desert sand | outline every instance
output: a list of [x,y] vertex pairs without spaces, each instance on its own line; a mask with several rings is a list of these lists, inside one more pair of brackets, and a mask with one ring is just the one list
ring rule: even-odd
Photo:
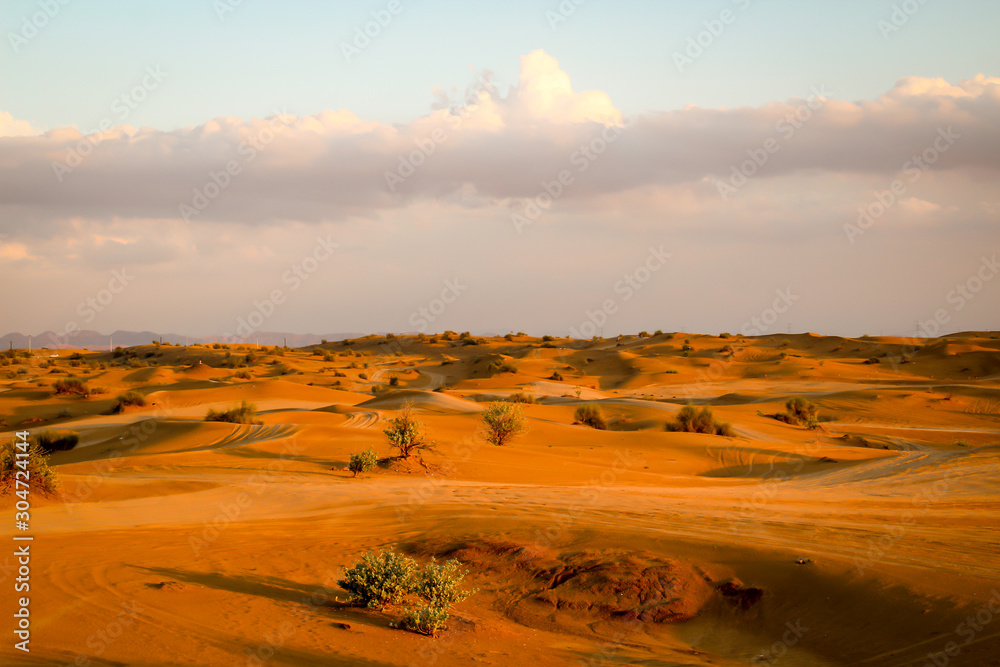
[[[969,331],[936,339],[850,338],[805,334],[756,337],[672,334],[587,341],[513,336],[464,345],[457,339],[375,336],[284,351],[251,346],[137,346],[119,354],[69,350],[39,352],[0,380],[0,416],[5,440],[18,430],[73,430],[81,437],[76,448],[51,455],[60,490],[51,497],[32,496],[31,654],[14,651],[8,629],[0,653],[4,665],[885,665],[1000,665],[1000,334]],[[420,560],[456,558],[470,571],[466,584],[480,591],[456,607],[447,630],[434,639],[392,627],[400,612],[353,608],[337,582],[362,553],[391,546]],[[535,397],[524,409],[529,431],[501,448],[478,435],[482,409],[517,392]],[[397,461],[381,429],[409,402],[436,449]],[[685,403],[711,407],[716,419],[732,424],[733,437],[663,430]],[[208,409],[226,409],[244,400],[256,405],[262,425],[205,422]],[[816,429],[773,419],[797,395],[819,406]],[[370,447],[385,459],[374,472],[355,478],[346,468],[350,454]],[[574,411],[582,404],[599,405],[609,425],[605,431],[574,423]],[[92,388],[89,397],[54,395],[51,384],[72,374]],[[0,510],[0,532],[9,546],[14,530],[14,497],[8,493]],[[110,415],[115,396],[130,390],[144,395],[147,404]],[[17,572],[12,548],[0,556],[0,580],[9,588]],[[9,627],[15,602],[6,594],[0,615]],[[251,351],[257,357],[244,368],[228,367]],[[490,371],[492,362],[511,363],[513,372]]]

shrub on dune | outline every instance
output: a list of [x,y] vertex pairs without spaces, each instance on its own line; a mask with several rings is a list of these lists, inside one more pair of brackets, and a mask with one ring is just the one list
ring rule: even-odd
[[401,458],[407,458],[417,450],[430,448],[430,444],[425,441],[422,430],[423,424],[415,419],[412,414],[412,405],[407,403],[397,416],[391,421],[389,426],[383,432],[386,436],[391,446],[398,450]]
[[508,443],[513,438],[526,432],[526,422],[520,405],[515,403],[495,402],[490,404],[484,412],[482,418],[484,435],[487,440],[497,446],[502,446]]
[[731,437],[736,436],[729,424],[715,421],[711,410],[708,406],[698,409],[692,405],[685,405],[678,413],[675,421],[667,424],[665,430],[673,432],[684,432],[710,434]]
[[537,401],[533,395],[523,392],[516,392],[511,394],[508,398],[509,401],[513,403],[533,404]]
[[350,454],[349,469],[357,478],[360,474],[369,472],[375,468],[377,464],[377,456],[373,449],[369,448],[368,450]]
[[133,406],[141,407],[146,405],[145,398],[137,392],[133,391],[128,391],[116,397],[114,405],[111,410],[112,414],[117,414],[123,412],[126,407]]
[[503,361],[494,361],[488,365],[487,369],[491,375],[494,374],[501,374],[506,373],[513,374],[517,372],[516,368],[512,363]]
[[240,405],[229,410],[220,412],[213,409],[209,409],[204,421],[214,421],[241,424],[262,424],[262,421],[256,419],[257,409],[255,404],[251,404],[244,400]]
[[84,397],[88,397],[90,392],[85,383],[76,378],[59,379],[52,385],[56,395],[79,395]]
[[71,450],[79,443],[79,436],[77,432],[73,431],[46,431],[39,433],[32,438],[32,442],[38,446],[44,453],[48,454],[58,451],[66,451]]
[[396,554],[391,548],[376,555],[370,552],[362,555],[361,560],[344,572],[344,579],[338,583],[350,594],[350,600],[356,604],[374,609],[382,609],[388,605],[401,603],[414,589],[414,573],[418,564],[407,556]]
[[461,584],[468,573],[462,570],[459,561],[451,560],[439,565],[432,560],[421,569],[413,559],[394,552],[391,548],[376,554],[370,552],[363,554],[360,560],[344,571],[344,578],[339,583],[350,595],[350,601],[357,605],[380,610],[407,602],[419,601],[415,608],[405,607],[400,622],[389,625],[433,637],[445,628],[451,607],[473,595],[477,590],[462,590]]
[[27,472],[32,490],[48,495],[54,493],[58,483],[55,473],[50,469],[47,462],[48,458],[47,452],[35,441],[29,442],[26,446],[21,443],[21,448],[15,438],[5,438],[5,442],[0,447],[0,493],[6,493],[8,489],[16,486],[17,472],[22,471]]
[[819,427],[818,409],[816,405],[809,401],[800,397],[793,397],[786,402],[786,412],[767,415],[789,424],[798,425],[803,425],[810,429],[815,429]]
[[600,407],[592,404],[578,406],[574,414],[574,421],[598,430],[607,430],[607,424]]

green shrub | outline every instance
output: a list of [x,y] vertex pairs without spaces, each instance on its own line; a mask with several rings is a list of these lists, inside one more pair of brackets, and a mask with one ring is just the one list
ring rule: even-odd
[[520,405],[515,403],[499,402],[493,402],[485,410],[482,417],[484,433],[486,440],[497,446],[502,446],[506,444],[512,439],[526,431],[526,422]]
[[557,371],[554,371],[552,375],[551,375],[549,379],[555,381],[563,381],[564,379],[562,375]]
[[59,379],[54,383],[53,388],[56,395],[80,395],[84,397],[88,397],[90,392],[85,383],[76,378]]
[[252,375],[248,371],[244,370],[239,370],[241,371],[236,372],[233,377],[237,379],[249,380],[252,379]]
[[578,406],[574,414],[574,421],[586,425],[598,430],[607,430],[607,424],[600,407],[592,404]]
[[551,342],[555,340],[555,338],[550,335],[544,335],[541,340],[544,342]]
[[368,380],[369,378],[368,374],[364,372],[360,372],[362,373],[359,373],[359,378],[362,380]]
[[392,375],[389,380],[389,385],[392,386],[398,386],[399,382],[399,377],[395,375]]
[[129,391],[117,396],[111,411],[114,415],[123,412],[127,406],[136,406],[141,407],[146,405],[145,397],[137,392],[133,391]]
[[428,636],[433,637],[439,632],[448,629],[445,624],[450,617],[446,610],[428,605],[424,605],[413,609],[406,609],[398,626],[400,628]]
[[391,422],[388,428],[383,431],[389,441],[390,445],[399,451],[400,457],[407,458],[414,452],[421,449],[429,448],[429,444],[425,440],[422,432],[423,424],[413,418],[411,404],[407,403],[401,411]]
[[431,606],[441,609],[447,609],[475,594],[475,589],[467,591],[461,590],[460,586],[468,572],[461,569],[461,564],[456,560],[449,560],[439,565],[433,559],[415,576],[413,592]]
[[880,360],[878,358],[872,357],[863,362],[865,365],[880,364]]
[[371,552],[362,555],[361,560],[351,568],[345,570],[344,577],[339,583],[350,595],[350,600],[356,604],[375,609],[383,609],[386,605],[398,604],[414,591],[414,576],[417,566],[416,562],[406,556],[397,554],[391,548],[374,556]]
[[[58,481],[54,472],[47,465],[47,454],[36,442],[32,441],[25,445],[14,438],[5,438],[4,442],[0,447],[0,494],[5,494],[9,488],[16,487],[16,471],[24,471],[28,473],[31,491],[38,491],[46,495],[52,494],[58,485]],[[27,458],[22,455],[19,459],[18,454],[27,454]]]
[[354,473],[354,477],[358,477],[361,474],[374,470],[377,464],[377,456],[374,450],[370,448],[368,450],[350,454],[349,470]]
[[244,400],[240,405],[229,410],[220,412],[210,408],[204,420],[242,424],[262,424],[263,422],[256,419],[257,408],[255,404],[251,404]]
[[678,413],[675,421],[666,425],[666,430],[674,432],[685,432],[709,434],[733,437],[735,434],[729,424],[715,421],[711,409],[707,406],[699,409],[692,405],[685,405]]
[[537,401],[533,395],[523,392],[516,392],[511,394],[508,398],[509,401],[513,403],[533,404]]
[[30,440],[35,444],[46,454],[50,454],[57,451],[66,451],[71,450],[79,443],[79,436],[77,432],[73,431],[50,431],[46,430],[34,435]]
[[425,603],[413,609],[406,608],[398,627],[429,636],[434,636],[440,631],[447,629],[445,624],[449,617],[449,608],[475,594],[476,590],[462,590],[461,585],[468,572],[461,570],[461,564],[456,560],[451,560],[439,565],[433,559],[413,576],[412,592]]

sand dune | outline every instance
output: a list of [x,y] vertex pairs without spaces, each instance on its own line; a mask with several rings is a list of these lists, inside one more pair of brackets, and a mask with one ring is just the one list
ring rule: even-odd
[[[28,659],[0,647],[3,664],[73,664],[81,654],[93,664],[196,664],[507,665],[530,660],[551,664],[739,665],[922,665],[951,641],[962,642],[955,664],[999,665],[1000,628],[987,623],[968,640],[960,623],[982,611],[1000,588],[1000,384],[1000,341],[974,331],[944,340],[854,339],[807,334],[750,338],[678,334],[596,341],[488,340],[472,346],[404,340],[403,355],[386,357],[379,336],[323,346],[337,355],[328,361],[308,350],[258,354],[241,379],[226,367],[225,349],[142,346],[133,356],[161,354],[155,367],[74,367],[79,378],[105,391],[88,397],[53,395],[48,385],[65,374],[48,372],[31,359],[29,380],[12,379],[0,385],[0,407],[8,433],[18,428],[74,430],[80,444],[50,457],[61,482],[59,495],[33,501],[32,613],[38,638]],[[339,603],[341,571],[366,550],[392,546],[420,560],[458,558],[480,592],[456,607],[449,629],[435,640],[389,627],[399,610],[381,614]],[[526,434],[501,448],[480,436],[480,415],[490,400],[505,400],[515,393],[528,394]],[[409,404],[434,447],[407,461],[394,461],[382,428]],[[664,431],[687,401],[712,410],[715,419],[732,424],[733,437]],[[820,420],[815,430],[775,419],[792,395],[815,402]],[[227,410],[245,400],[256,405],[259,424],[206,422],[208,409]],[[346,468],[351,453],[372,447],[385,461],[375,472],[356,480]],[[128,389],[142,393],[147,403],[110,415],[115,395]],[[581,405],[599,406],[608,428],[599,430],[575,421]],[[15,510],[9,495],[0,513],[9,536]],[[84,353],[84,363],[115,362],[108,353]],[[493,363],[513,365],[513,372],[486,370]],[[905,347],[911,363],[892,363]]]

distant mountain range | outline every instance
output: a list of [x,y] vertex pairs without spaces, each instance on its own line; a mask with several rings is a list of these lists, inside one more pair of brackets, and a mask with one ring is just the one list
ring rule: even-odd
[[[118,346],[125,347],[147,344],[158,341],[180,344],[211,343],[218,342],[243,343],[258,343],[269,346],[286,344],[290,347],[302,347],[319,343],[324,339],[331,341],[360,337],[367,334],[353,333],[338,333],[317,335],[280,332],[256,332],[245,339],[227,339],[223,336],[213,336],[199,337],[149,331],[116,331],[111,334],[105,334],[92,330],[82,330],[64,334],[48,331],[30,337],[30,348],[108,350]],[[21,333],[9,333],[0,338],[0,349],[24,349],[29,347],[29,336]]]

